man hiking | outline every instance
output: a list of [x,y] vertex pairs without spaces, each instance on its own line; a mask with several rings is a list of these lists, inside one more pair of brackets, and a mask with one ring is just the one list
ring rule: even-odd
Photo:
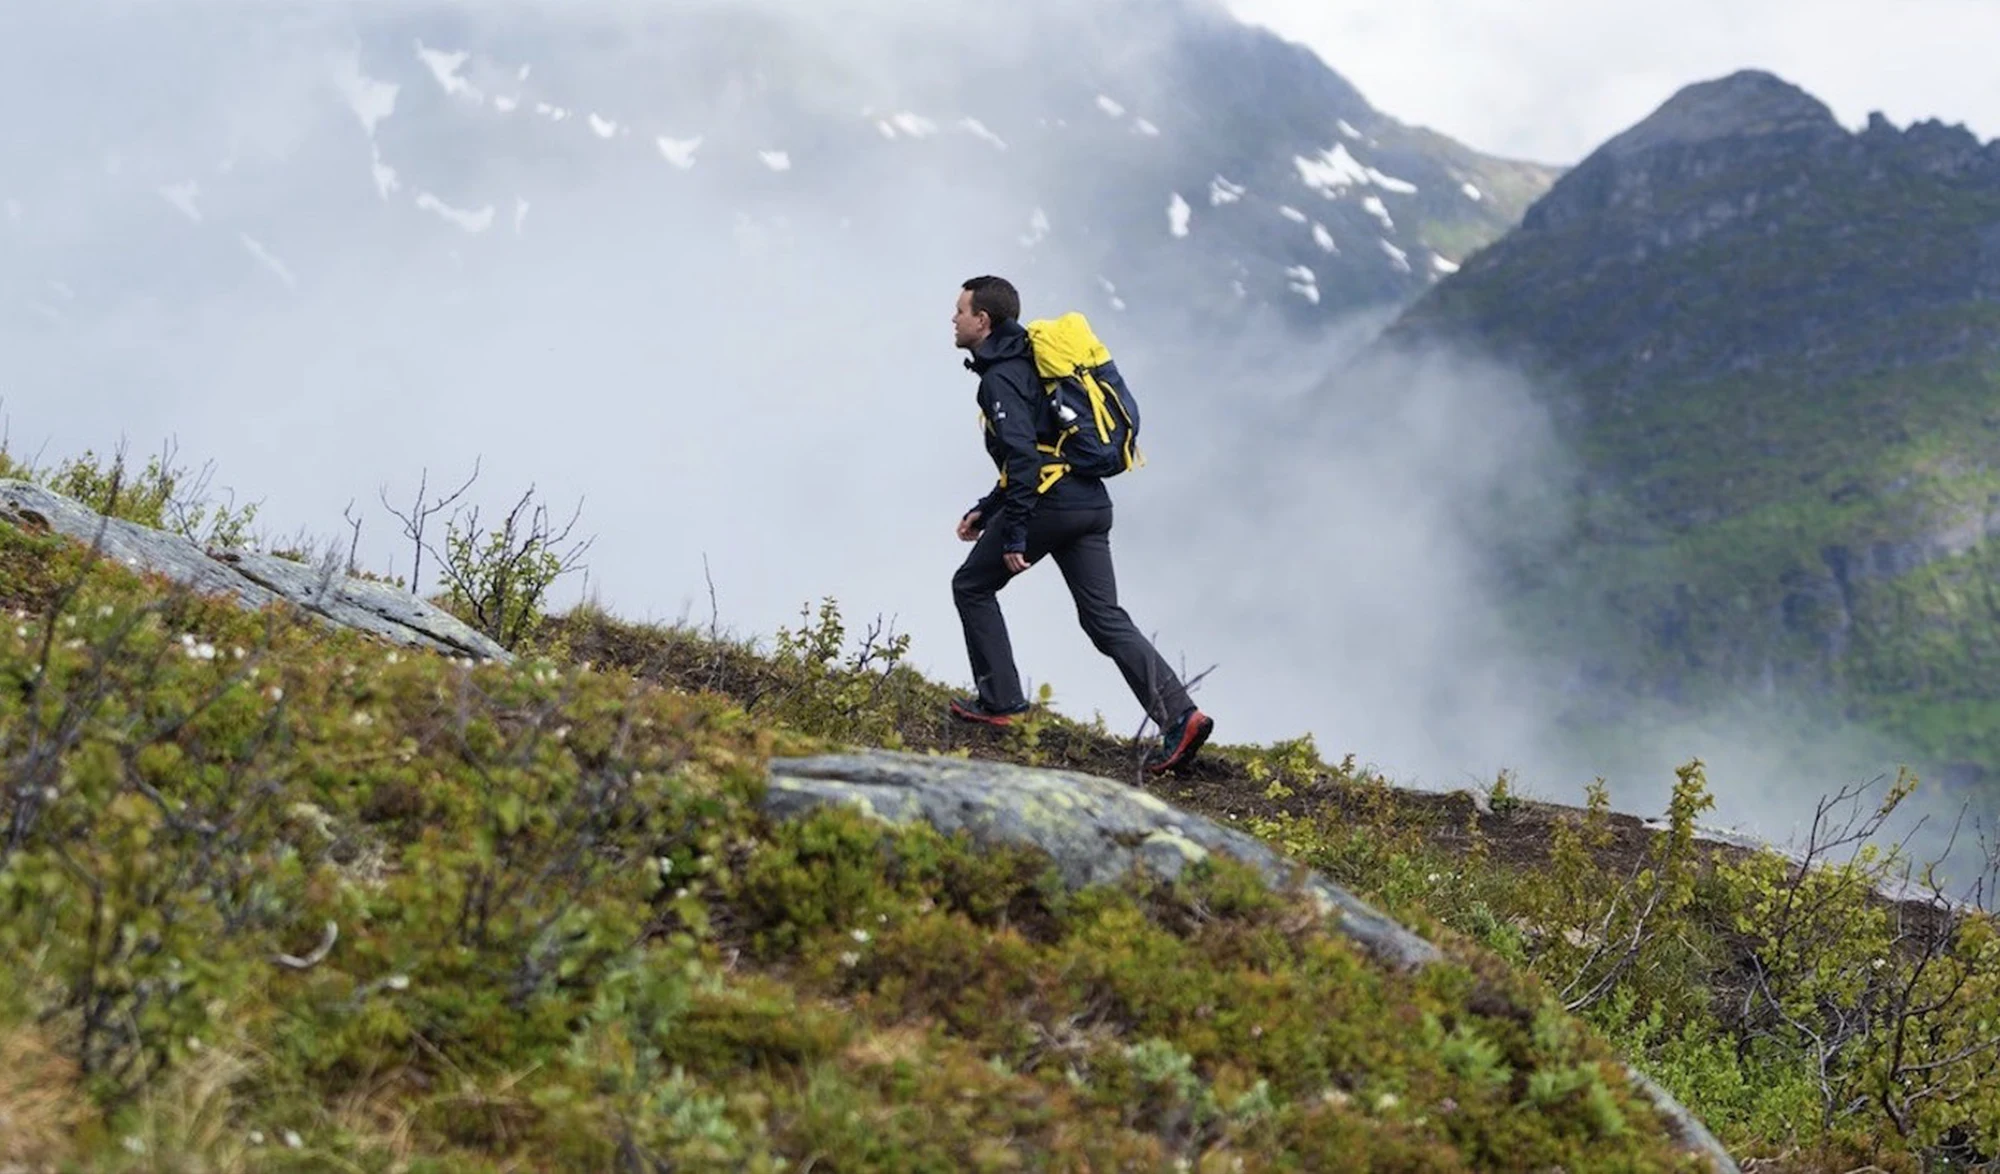
[[1190,762],[1207,739],[1215,723],[1194,705],[1185,686],[1118,603],[1109,542],[1113,505],[1103,479],[1065,470],[1045,482],[1045,453],[1037,447],[1053,435],[1041,382],[1015,287],[1000,276],[979,276],[962,283],[953,320],[956,347],[970,352],[964,365],[979,376],[978,391],[986,449],[1000,474],[996,486],[959,519],[957,537],[975,544],[953,578],[953,594],[963,625],[977,696],[952,703],[951,715],[966,721],[1003,726],[1028,709],[997,594],[1012,578],[1046,555],[1054,558],[1074,599],[1082,628],[1099,651],[1112,658],[1142,707],[1163,732],[1163,747],[1147,759],[1147,769],[1156,775]]

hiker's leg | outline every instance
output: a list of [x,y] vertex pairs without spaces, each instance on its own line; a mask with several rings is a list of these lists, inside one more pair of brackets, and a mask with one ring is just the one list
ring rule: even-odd
[[1004,712],[1018,708],[1025,703],[1005,621],[996,594],[1012,577],[1004,562],[999,529],[989,526],[977,539],[952,579],[953,596],[962,623],[972,675],[979,699],[991,710]]
[[1099,651],[1112,658],[1147,714],[1164,730],[1194,705],[1183,683],[1118,603],[1109,539],[1112,515],[1111,509],[1072,512],[1087,522],[1073,539],[1054,550],[1054,556],[1075,601],[1081,626]]

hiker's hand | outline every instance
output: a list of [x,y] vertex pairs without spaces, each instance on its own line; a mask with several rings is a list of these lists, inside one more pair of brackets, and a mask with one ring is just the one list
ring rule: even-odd
[[1019,573],[1027,570],[1030,564],[1022,552],[1009,552],[1004,555],[1004,563],[1010,572]]
[[960,540],[970,542],[976,539],[980,531],[978,524],[981,513],[975,510],[968,513],[962,517],[957,526],[957,535]]

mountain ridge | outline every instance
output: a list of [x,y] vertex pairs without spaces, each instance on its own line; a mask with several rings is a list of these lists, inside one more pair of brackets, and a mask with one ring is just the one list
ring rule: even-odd
[[2000,146],[1933,120],[1898,130],[1877,114],[1855,132],[1837,125],[1815,98],[1765,72],[1747,71],[1686,87],[1566,174],[1502,237],[1402,313],[1378,343],[1389,350],[1445,341],[1490,351],[1531,371],[1584,468],[1562,495],[1569,533],[1561,543],[1519,556],[1515,585],[1557,613],[1592,614],[1580,655],[1591,676],[1645,696],[1792,695],[1828,712],[1823,720],[1890,731],[1950,778],[1980,780],[2000,770],[2000,743],[1980,731],[1999,700],[1980,669],[2000,621],[1977,586],[1993,556],[1994,394],[2000,374]]

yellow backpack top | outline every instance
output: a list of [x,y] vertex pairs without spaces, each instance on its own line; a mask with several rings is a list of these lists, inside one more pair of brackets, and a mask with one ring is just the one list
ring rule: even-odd
[[1145,464],[1136,444],[1141,419],[1137,404],[1108,351],[1081,312],[1070,311],[1052,319],[1036,319],[1025,324],[1045,393],[1049,396],[1055,440],[1042,448],[1061,459],[1067,470],[1102,479]]

